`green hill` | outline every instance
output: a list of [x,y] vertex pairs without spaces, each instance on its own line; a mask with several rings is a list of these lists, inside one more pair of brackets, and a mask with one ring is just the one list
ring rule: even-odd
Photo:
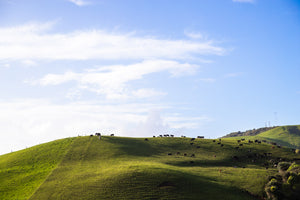
[[270,145],[242,142],[243,146],[238,146],[236,139],[224,139],[218,144],[220,140],[196,139],[192,142],[190,138],[148,138],[148,142],[143,138],[104,137],[100,140],[96,137],[87,136],[63,139],[43,144],[30,148],[0,156],[0,199],[28,199],[32,200],[55,199],[81,199],[198,199],[228,199],[232,200],[255,199],[264,195],[264,186],[268,181],[268,177],[277,173],[277,169],[273,167],[281,160],[287,160],[300,159],[300,155],[292,153],[289,148],[274,148]]
[[300,125],[294,125],[290,126],[282,126],[274,128],[258,134],[254,136],[245,136],[233,137],[237,139],[243,138],[252,140],[257,139],[262,140],[266,140],[270,142],[274,142],[280,145],[285,146],[292,148],[300,148]]

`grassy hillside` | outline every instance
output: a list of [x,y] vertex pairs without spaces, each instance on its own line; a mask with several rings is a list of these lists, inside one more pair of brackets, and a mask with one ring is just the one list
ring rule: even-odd
[[[101,140],[96,137],[75,137],[44,144],[17,152],[0,156],[0,199],[28,199],[32,200],[53,199],[165,199],[254,199],[258,196],[263,196],[264,185],[268,182],[267,177],[276,173],[276,168],[272,168],[273,164],[281,159],[290,160],[294,158],[300,158],[300,156],[292,153],[288,148],[277,148],[273,149],[267,144],[251,144],[245,143],[237,149],[238,144],[235,140],[225,139],[218,145],[218,141],[199,139],[193,141],[189,138],[151,138],[147,141],[141,138],[105,137]],[[267,157],[262,156],[265,152],[272,153]],[[266,169],[267,164],[270,168]]]
[[237,138],[254,139],[266,140],[270,142],[275,142],[283,146],[286,146],[292,148],[300,148],[300,125],[296,125],[294,126],[283,126],[277,127],[273,129],[263,132],[255,136],[247,136],[235,137],[237,140]]

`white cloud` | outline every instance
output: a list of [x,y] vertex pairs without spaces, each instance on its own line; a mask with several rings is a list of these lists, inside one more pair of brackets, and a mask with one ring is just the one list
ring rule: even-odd
[[78,6],[83,6],[91,4],[90,2],[83,0],[68,0],[69,2],[73,3]]
[[31,82],[34,84],[39,84],[44,86],[51,85],[57,85],[72,81],[77,82],[80,89],[88,90],[105,96],[108,99],[117,99],[140,98],[148,98],[150,97],[166,95],[166,93],[158,91],[152,88],[140,88],[136,90],[130,89],[129,82],[142,79],[147,75],[166,71],[170,73],[172,77],[194,74],[198,67],[200,66],[191,64],[165,60],[149,60],[129,65],[121,65],[105,66],[95,69],[90,69],[80,73],[76,73],[70,71],[63,74],[49,74],[38,80]]
[[[80,135],[88,135],[96,132],[100,132],[106,134],[114,133],[120,136],[125,136],[140,137],[151,136],[157,133],[157,130],[169,130],[176,131],[177,127],[189,129],[190,125],[195,126],[194,122],[201,123],[201,119],[186,118],[177,114],[175,119],[171,112],[171,114],[160,115],[164,110],[168,110],[172,107],[156,104],[137,103],[129,104],[109,104],[102,102],[77,102],[66,104],[56,104],[43,99],[20,99],[9,101],[0,101],[0,125],[1,129],[0,136],[0,154],[9,152],[12,148],[13,151],[34,145],[39,143],[61,138]],[[155,110],[159,110],[158,114]]]
[[109,60],[118,60],[123,59],[128,60],[136,59],[140,60],[151,59],[186,59],[197,58],[204,55],[224,55],[225,49],[215,44],[210,40],[201,41],[185,40],[160,39],[152,36],[138,36],[132,33],[112,33],[101,30],[80,30],[67,33],[55,33],[47,31],[52,28],[54,23],[50,23],[38,24],[33,23],[20,26],[4,28],[0,28],[0,60],[8,59],[9,60],[34,60],[38,59],[53,60],[86,60],[90,59]]
[[37,64],[35,61],[31,60],[24,60],[20,62],[22,63],[21,64],[25,65],[26,66],[36,66]]
[[253,3],[256,1],[254,0],[231,0],[234,2],[247,3]]

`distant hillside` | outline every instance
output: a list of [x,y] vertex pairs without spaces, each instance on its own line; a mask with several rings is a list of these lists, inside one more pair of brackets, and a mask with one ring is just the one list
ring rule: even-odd
[[274,148],[268,144],[249,143],[245,141],[237,143],[236,139],[224,139],[220,140],[180,138],[132,138],[103,136],[101,140],[94,136],[86,136],[63,139],[43,144],[30,148],[0,156],[0,199],[11,200],[20,199],[39,200],[50,199],[48,200],[66,199],[70,200],[103,199],[188,199],[202,200],[217,199],[244,200],[262,198],[264,194],[264,187],[269,180],[268,177],[277,174],[276,165],[282,160],[290,161],[300,159],[300,154],[296,154],[287,148]]
[[[234,137],[234,138],[238,139],[242,138],[249,139],[255,139],[266,140],[270,142],[274,142],[280,145],[292,148],[300,148],[300,125],[292,125],[290,126],[281,126],[273,128],[255,135],[248,135],[238,136]],[[226,137],[229,138],[233,138],[233,137]]]
[[237,132],[233,132],[222,137],[223,138],[233,137],[246,136],[254,136],[266,131],[273,129],[279,126],[275,126],[273,127],[265,127],[256,129],[248,130],[243,132],[239,131]]

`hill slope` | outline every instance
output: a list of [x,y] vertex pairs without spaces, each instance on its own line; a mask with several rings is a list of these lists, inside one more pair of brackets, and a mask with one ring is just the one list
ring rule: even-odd
[[[245,143],[237,149],[237,144],[236,140],[227,139],[218,144],[212,140],[197,139],[193,141],[189,138],[150,138],[146,141],[140,138],[103,137],[102,141],[95,137],[78,137],[60,140],[44,144],[17,152],[0,156],[0,199],[56,199],[195,199],[255,199],[255,196],[263,196],[263,189],[269,175],[276,173],[276,168],[265,169],[266,164],[271,167],[280,158],[288,160],[300,157],[286,148],[277,148],[273,149],[267,144],[253,144]],[[268,157],[262,156],[265,152],[273,153]]]
[[300,125],[294,125],[290,126],[282,126],[271,129],[261,133],[254,136],[247,136],[233,137],[237,139],[239,138],[252,139],[252,140],[255,139],[266,140],[270,142],[274,142],[283,146],[286,146],[292,148],[300,148]]

